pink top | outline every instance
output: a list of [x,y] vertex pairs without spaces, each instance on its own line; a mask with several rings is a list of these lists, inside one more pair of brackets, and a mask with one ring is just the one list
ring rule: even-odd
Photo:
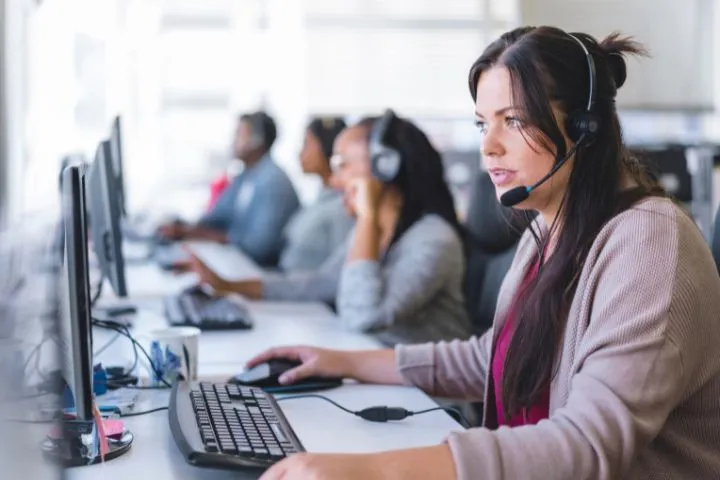
[[227,174],[222,174],[210,184],[210,197],[207,208],[208,211],[212,210],[220,197],[225,190],[230,184],[230,180]]
[[504,425],[512,427],[535,424],[549,416],[549,389],[545,392],[539,402],[509,419],[505,419],[502,401],[502,379],[505,362],[515,327],[518,307],[517,300],[520,295],[536,277],[538,273],[540,263],[536,260],[530,267],[519,288],[497,340],[492,361],[492,381],[494,389],[496,416],[498,426]]

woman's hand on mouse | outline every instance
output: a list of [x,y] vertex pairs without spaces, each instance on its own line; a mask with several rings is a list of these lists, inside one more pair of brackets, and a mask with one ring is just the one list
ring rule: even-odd
[[384,349],[361,351],[345,351],[325,349],[307,346],[289,346],[272,348],[251,359],[246,365],[250,368],[273,359],[282,359],[302,362],[300,365],[282,374],[278,381],[282,384],[290,384],[311,376],[315,376],[335,378],[351,378],[361,382],[397,385],[402,384],[403,380],[396,366],[395,353],[393,349]]
[[290,384],[312,376],[341,378],[352,377],[350,352],[345,352],[305,346],[295,347],[274,347],[249,360],[246,367],[250,368],[273,359],[283,359],[301,362],[300,365],[283,373],[279,378],[280,384]]

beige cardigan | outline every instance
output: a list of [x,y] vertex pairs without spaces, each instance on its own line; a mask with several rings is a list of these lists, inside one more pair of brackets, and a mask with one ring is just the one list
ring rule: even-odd
[[[667,199],[646,200],[611,220],[599,233],[587,257],[570,310],[556,374],[551,383],[549,418],[533,426],[494,429],[478,428],[452,434],[447,438],[460,480],[505,479],[679,479],[683,480],[720,479],[720,279],[708,247],[691,219]],[[406,382],[435,395],[472,399],[487,399],[486,381],[495,335],[499,332],[513,296],[538,249],[526,231],[500,292],[493,330],[481,337],[465,341],[397,347],[398,366]]]

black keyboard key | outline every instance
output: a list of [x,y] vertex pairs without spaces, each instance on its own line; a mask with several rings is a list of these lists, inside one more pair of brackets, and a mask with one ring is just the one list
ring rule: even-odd
[[231,443],[221,443],[221,451],[224,453],[230,454],[234,454],[238,452],[238,451],[235,445]]
[[253,453],[253,449],[248,445],[246,446],[239,446],[237,447],[238,453],[245,455],[250,455]]
[[284,457],[285,457],[285,455],[281,449],[273,447],[268,449],[268,451],[271,457],[276,459],[280,459]]
[[269,425],[275,435],[277,439],[281,444],[284,443],[288,442],[289,443],[282,430],[279,424],[274,423],[274,424]]
[[255,456],[259,458],[267,458],[270,456],[268,450],[263,448],[258,448],[254,450],[254,452]]

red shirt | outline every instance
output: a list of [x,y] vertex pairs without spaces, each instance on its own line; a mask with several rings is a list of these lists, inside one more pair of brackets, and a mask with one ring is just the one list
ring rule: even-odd
[[535,424],[549,416],[549,388],[545,391],[537,403],[506,421],[502,404],[502,381],[505,362],[517,319],[518,307],[518,298],[521,294],[537,276],[539,268],[539,262],[535,261],[528,271],[508,312],[505,322],[496,342],[491,367],[491,379],[493,386],[497,422],[498,426],[504,425],[512,427]]
[[213,181],[210,186],[210,197],[207,209],[208,211],[212,210],[216,203],[219,198],[228,186],[230,184],[230,180],[227,174],[223,174]]

